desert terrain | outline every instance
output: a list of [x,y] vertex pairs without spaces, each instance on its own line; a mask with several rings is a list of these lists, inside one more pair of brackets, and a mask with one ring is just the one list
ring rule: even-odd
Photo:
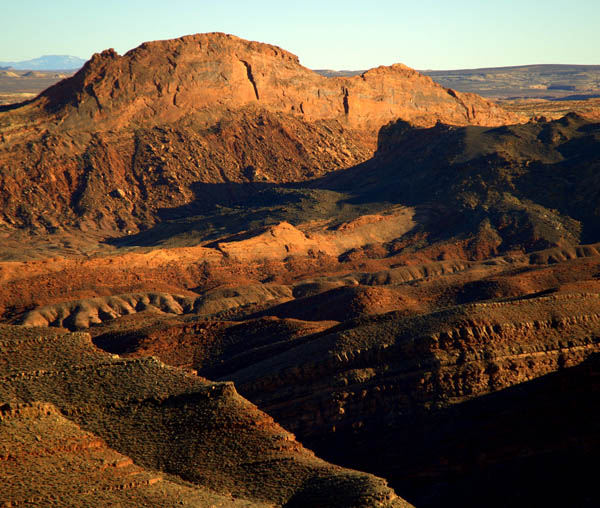
[[296,56],[281,48],[216,32],[145,43],[121,56],[111,49],[94,55],[80,70],[25,102],[0,106],[0,457],[0,505],[41,506],[421,507],[598,506],[593,464],[599,453],[600,249],[600,129],[598,100],[495,102],[471,91],[459,91],[401,64],[356,73],[319,73],[303,67]]
[[56,71],[22,70],[0,68],[0,105],[18,103],[35,98],[39,93],[63,79],[72,75],[74,71],[69,71],[60,70]]
[[422,71],[445,86],[456,88],[462,91],[476,93],[485,97],[501,100],[532,99],[563,100],[580,100],[590,98],[598,98],[600,94],[600,65],[551,65],[528,65],[509,67],[439,71]]
[[[523,65],[519,66],[445,70],[420,70],[422,74],[429,76],[441,85],[465,92],[475,93],[484,97],[496,100],[525,100],[529,99],[548,100],[581,100],[600,97],[600,65],[560,65],[544,64],[542,65]],[[360,74],[365,71],[319,69],[315,71],[329,77],[352,76]]]

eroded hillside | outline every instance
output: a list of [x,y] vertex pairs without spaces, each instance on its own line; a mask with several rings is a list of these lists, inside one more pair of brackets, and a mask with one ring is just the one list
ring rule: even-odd
[[[302,67],[295,56],[282,49],[221,34],[206,34],[144,44],[121,57],[111,50],[95,56],[76,75],[55,85],[30,102],[0,110],[0,315],[1,423],[0,437],[7,463],[5,502],[49,502],[68,495],[76,502],[107,502],[139,507],[162,496],[165,504],[232,506],[408,506],[403,498],[418,506],[594,506],[597,499],[587,466],[597,452],[597,362],[600,315],[600,233],[597,208],[600,125],[578,115],[528,122],[477,96],[455,92],[402,65],[374,69],[356,76],[327,78]],[[27,470],[35,471],[24,484],[12,480]],[[562,487],[544,491],[547,480]],[[319,460],[304,444],[332,462]]]
[[54,85],[28,104],[0,109],[0,181],[3,224],[44,232],[71,227],[123,234],[153,225],[165,209],[178,216],[178,208],[199,201],[222,201],[236,192],[236,184],[300,181],[361,163],[371,155],[377,130],[386,123],[400,117],[419,125],[434,125],[438,120],[453,124],[499,125],[520,118],[477,96],[459,94],[404,66],[381,67],[352,78],[325,78],[301,66],[295,56],[275,46],[251,42],[222,34],[206,34],[144,44],[121,57],[111,50],[95,55],[77,74]]

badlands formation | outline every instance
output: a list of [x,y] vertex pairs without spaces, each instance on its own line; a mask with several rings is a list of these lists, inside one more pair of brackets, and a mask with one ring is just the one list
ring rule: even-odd
[[24,104],[0,106],[0,473],[3,506],[185,506],[278,507],[597,506],[593,463],[598,454],[598,359],[600,328],[600,156],[600,124],[573,113],[551,121],[510,112],[480,97],[447,89],[402,64],[376,68],[355,76],[324,77],[301,66],[297,57],[280,48],[217,33],[146,43],[122,56],[111,50],[95,55],[82,69]]

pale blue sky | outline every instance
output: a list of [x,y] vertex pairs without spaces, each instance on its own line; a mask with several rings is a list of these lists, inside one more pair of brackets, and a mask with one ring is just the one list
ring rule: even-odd
[[189,0],[105,0],[101,1],[71,0],[0,0],[0,61],[15,61],[33,58],[46,54],[67,54],[88,58],[95,52],[111,47],[121,54],[147,40],[166,39],[193,33],[219,31],[278,45],[298,55],[302,64],[310,68],[361,69],[401,62],[418,69],[448,69],[547,63],[600,64],[600,0],[361,0],[249,1],[227,0],[217,1]]

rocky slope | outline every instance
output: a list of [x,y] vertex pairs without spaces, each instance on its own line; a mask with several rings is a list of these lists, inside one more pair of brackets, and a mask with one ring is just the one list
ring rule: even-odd
[[220,495],[208,489],[197,487],[160,472],[140,468],[130,458],[116,452],[107,446],[104,440],[91,433],[87,432],[67,418],[51,403],[33,403],[29,404],[19,403],[4,404],[0,410],[0,438],[3,467],[0,473],[3,488],[0,499],[4,506],[98,506],[115,505],[127,507],[157,505],[173,507],[178,506],[228,506],[235,507],[248,506],[265,507],[270,505]]
[[[285,50],[216,33],[145,44],[121,57],[110,51],[94,57],[79,73],[26,104],[0,111],[0,238],[0,321],[16,325],[0,329],[0,400],[10,421],[5,439],[22,468],[46,471],[78,500],[92,492],[132,506],[162,489],[167,499],[238,506],[403,506],[381,478],[324,463],[299,443],[307,443],[333,462],[379,475],[416,506],[471,506],[594,505],[598,498],[584,466],[596,452],[598,439],[595,378],[597,372],[600,253],[597,201],[599,125],[576,115],[512,125],[517,119],[482,99],[455,93],[404,67],[379,68],[354,77],[325,78],[304,68]],[[95,474],[100,490],[77,491],[54,465],[70,450],[54,450],[50,431],[44,457],[27,458],[16,436],[38,426],[52,427],[74,441],[94,440],[98,448],[72,467]],[[110,485],[121,485],[121,471],[94,468],[101,456],[134,461],[123,469],[154,483],[114,493]],[[9,502],[35,497],[36,485],[11,485]],[[550,495],[540,494],[545,476],[558,486],[564,469],[565,484]],[[38,495],[53,496],[51,485]]]
[[[127,475],[137,477],[122,489],[153,486],[163,476],[153,477],[152,471],[161,471],[188,481],[175,480],[170,499],[187,486],[188,498],[233,496],[272,506],[409,506],[392,492],[381,479],[327,464],[305,449],[269,417],[238,395],[231,383],[210,383],[192,373],[166,367],[154,359],[124,361],[95,350],[86,334],[41,334],[4,326],[0,331],[1,400],[11,402],[3,408],[2,442],[5,456],[15,473],[39,466],[48,481],[36,493],[35,478],[27,474],[25,484],[19,482],[1,493],[4,502],[18,502],[25,495],[45,503],[61,494],[52,484],[68,474],[93,468],[95,458],[82,453],[82,458],[61,471],[56,469],[57,454],[89,449],[92,454],[105,454],[126,467],[132,467],[131,460],[121,459],[104,444],[131,457],[136,464],[151,471],[130,471]],[[61,489],[84,498],[119,488],[119,476],[126,472],[117,468],[115,472],[98,467],[86,477],[83,490],[73,477]],[[27,458],[34,450],[24,450],[15,424],[24,426],[25,435],[46,428],[49,434],[39,453],[48,458]],[[54,409],[41,405],[37,401],[50,402],[75,424],[65,421]],[[237,506],[235,501],[226,499],[226,506]],[[133,507],[142,500],[128,499]],[[24,409],[23,403],[33,404],[33,409]],[[156,488],[142,495],[156,495]],[[92,439],[95,446],[86,445]]]
[[599,238],[597,227],[598,218],[594,203],[597,199],[598,185],[596,174],[600,136],[600,126],[572,113],[558,120],[487,129],[476,127],[455,128],[441,125],[427,129],[414,129],[402,122],[387,126],[380,131],[378,151],[372,160],[350,171],[325,177],[320,185],[340,191],[359,188],[368,199],[437,209],[436,224],[432,221],[424,228],[438,237],[468,237],[477,231],[483,242],[496,252],[517,247],[527,250],[594,242]]
[[299,181],[358,164],[370,156],[379,127],[399,117],[419,125],[433,125],[439,120],[452,124],[500,125],[520,118],[477,96],[459,94],[404,66],[380,67],[353,78],[325,78],[301,66],[295,56],[279,48],[222,34],[204,34],[144,44],[121,57],[111,50],[95,55],[76,75],[53,86],[29,103],[0,109],[0,182],[1,226],[26,226],[41,232],[56,232],[74,226],[122,235],[156,223],[163,208],[181,216],[177,208],[193,202],[222,201],[237,193],[234,183]]
[[[589,401],[598,394],[593,379],[597,374],[599,293],[574,293],[572,282],[553,295],[511,299],[503,302],[464,305],[437,312],[406,316],[406,307],[396,304],[400,311],[360,318],[343,323],[319,321],[323,327],[315,330],[315,322],[270,318],[251,319],[241,322],[210,322],[147,316],[145,322],[114,323],[94,331],[97,344],[108,350],[132,356],[158,355],[169,363],[194,367],[205,376],[233,381],[240,391],[330,460],[385,476],[396,489],[420,506],[456,505],[481,506],[527,505],[544,500],[553,507],[557,497],[539,492],[549,476],[557,480],[557,464],[570,464],[564,480],[579,486],[577,492],[560,491],[559,498],[582,506],[594,506],[587,465],[596,451],[597,427],[583,422],[597,421],[597,411]],[[538,289],[543,289],[553,278],[537,274]],[[530,483],[517,481],[514,470],[531,477]],[[552,373],[554,381],[541,381]],[[562,405],[574,408],[565,414]],[[277,307],[265,313],[277,314]],[[464,285],[461,298],[469,286]]]

